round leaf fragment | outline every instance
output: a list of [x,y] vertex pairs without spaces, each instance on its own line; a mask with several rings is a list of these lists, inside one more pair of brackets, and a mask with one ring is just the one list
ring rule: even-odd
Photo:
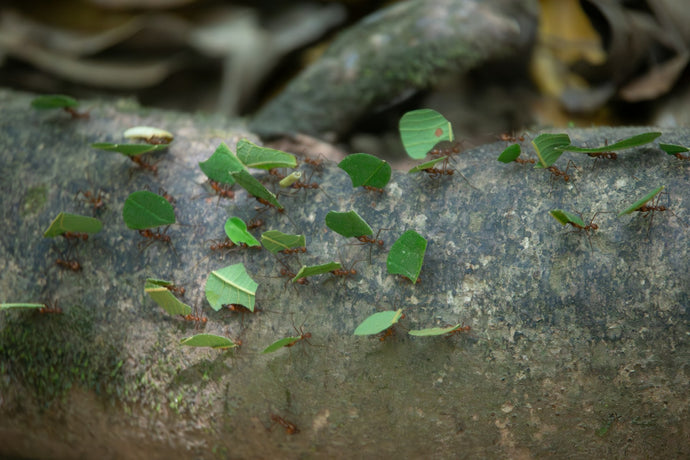
[[399,127],[402,143],[408,155],[414,159],[423,159],[431,149],[439,142],[444,140],[453,141],[453,134],[451,124],[448,120],[439,113],[430,109],[421,109],[408,112],[400,119]]
[[499,162],[508,163],[514,162],[521,154],[521,149],[520,144],[515,143],[509,146],[499,155],[498,160]]
[[235,244],[245,243],[249,246],[262,246],[259,242],[247,229],[246,223],[240,217],[231,217],[226,220],[224,228],[227,237]]
[[394,311],[393,310],[374,313],[368,317],[358,325],[354,332],[354,335],[370,335],[377,334],[387,329],[397,322],[402,315],[402,309]]
[[387,162],[369,154],[361,153],[348,155],[337,165],[348,174],[352,182],[353,187],[364,186],[369,186],[377,188],[384,188],[388,183],[391,176],[391,167]]
[[658,194],[663,190],[665,186],[660,186],[647,194],[642,198],[637,201],[623,211],[618,214],[618,218],[624,215],[629,214],[635,211],[644,205]]
[[332,230],[345,237],[357,237],[365,235],[372,235],[373,231],[367,222],[355,211],[352,210],[347,212],[343,212],[329,211],[325,218],[326,225]]
[[205,287],[205,291],[206,297],[211,306],[215,311],[219,311],[224,304],[239,304],[247,307],[250,311],[254,312],[255,295],[258,284],[248,275],[244,266],[241,262],[212,272],[208,278]]
[[193,336],[181,339],[180,343],[181,345],[198,347],[208,347],[216,349],[224,349],[233,348],[239,345],[226,337],[210,334],[198,334]]
[[413,230],[408,230],[399,237],[392,246],[389,252],[387,260],[387,268],[389,273],[403,275],[415,283],[421,270],[427,244],[427,240]]
[[152,192],[143,190],[131,193],[126,200],[123,209],[123,218],[128,228],[137,230],[150,228],[165,225],[169,225],[175,223],[175,215],[173,206],[163,197]]
[[61,235],[66,232],[93,233],[99,232],[102,228],[101,220],[91,217],[61,212],[55,218],[51,223],[49,227],[44,233],[44,237],[53,237]]

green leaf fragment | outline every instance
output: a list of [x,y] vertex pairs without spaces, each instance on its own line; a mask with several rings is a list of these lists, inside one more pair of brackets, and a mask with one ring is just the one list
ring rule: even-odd
[[550,215],[556,219],[560,224],[565,225],[570,223],[575,224],[581,227],[585,227],[586,225],[582,218],[575,214],[559,209],[555,209],[550,211],[549,210]]
[[128,144],[106,143],[93,143],[90,147],[103,150],[116,152],[124,155],[130,157],[138,156],[146,153],[164,150],[168,148],[168,144],[159,144],[155,145],[151,144]]
[[623,211],[618,214],[618,217],[628,214],[630,214],[638,209],[644,205],[652,199],[666,187],[663,185],[653,190],[627,208]]
[[246,307],[253,312],[255,303],[255,295],[258,285],[247,273],[243,264],[239,263],[211,272],[207,280],[205,287],[205,291],[206,297],[211,306],[215,311],[219,311],[224,304],[238,304]]
[[286,337],[278,340],[274,342],[265,348],[262,352],[262,354],[271,353],[276,351],[282,348],[290,346],[301,339],[300,335],[296,337]]
[[373,231],[367,222],[355,211],[352,210],[347,212],[343,212],[329,211],[325,218],[325,222],[328,228],[345,237],[357,237],[365,235],[372,235]]
[[451,333],[462,328],[463,327],[462,322],[453,326],[443,327],[437,327],[415,330],[410,330],[409,334],[413,336],[437,336]]
[[395,311],[385,311],[374,313],[361,322],[354,331],[354,335],[370,335],[377,334],[387,329],[399,321],[402,315],[402,308]]
[[552,165],[563,153],[563,147],[570,145],[570,137],[566,134],[550,134],[544,133],[532,140],[532,144],[539,159],[539,163],[534,168],[547,168]]
[[232,171],[239,171],[244,169],[244,167],[239,159],[236,157],[225,143],[221,143],[208,160],[199,163],[200,168],[209,179],[224,184],[231,185],[235,182],[231,174]]
[[285,188],[292,186],[293,184],[297,182],[301,179],[302,173],[299,171],[295,171],[290,174],[279,181],[279,186]]
[[402,275],[408,278],[413,284],[417,281],[422,265],[427,245],[427,240],[413,230],[408,230],[399,237],[391,247],[387,259],[387,268],[389,273]]
[[650,143],[662,135],[660,132],[651,132],[647,133],[644,133],[627,138],[612,144],[594,148],[585,148],[569,145],[561,148],[561,150],[582,153],[598,153],[622,150],[640,146]]
[[443,156],[417,165],[409,170],[408,173],[415,173],[420,172],[427,169],[432,168],[437,164],[447,159],[449,157],[447,156]]
[[237,347],[238,345],[231,340],[225,337],[211,334],[198,334],[193,336],[181,339],[180,343],[181,345],[198,347],[208,347],[216,349],[225,349]]
[[33,309],[42,308],[46,306],[45,304],[41,303],[0,303],[0,310],[11,309]]
[[681,145],[660,143],[659,146],[663,151],[670,155],[682,154],[683,153],[690,151],[688,148]]
[[79,104],[77,100],[69,96],[56,94],[54,95],[45,95],[36,97],[31,101],[31,105],[33,108],[42,110],[47,109],[54,109],[70,107],[77,107]]
[[49,238],[61,235],[66,232],[93,233],[99,232],[102,228],[101,220],[91,217],[61,212],[54,219],[47,230],[45,231],[43,236]]
[[499,155],[498,160],[499,162],[508,163],[514,162],[521,154],[521,145],[516,143],[509,146]]
[[377,188],[384,188],[388,183],[391,176],[391,167],[387,162],[369,154],[361,153],[349,155],[337,165],[348,174],[352,182],[353,187],[365,186],[369,186]]
[[252,196],[266,200],[278,209],[283,209],[283,206],[277,201],[276,196],[267,189],[255,178],[246,170],[239,171],[231,171],[232,178]]
[[173,206],[163,197],[152,192],[144,190],[131,193],[126,200],[123,209],[123,218],[128,228],[137,230],[146,229],[159,226],[173,224],[176,220]]
[[245,243],[249,246],[262,246],[259,242],[247,229],[246,223],[240,217],[231,217],[226,220],[224,228],[227,237],[235,244]]
[[247,167],[267,170],[275,168],[294,168],[298,165],[295,156],[286,152],[280,150],[259,146],[245,139],[241,139],[237,144],[237,158]]
[[168,281],[149,278],[145,282],[144,290],[154,301],[170,315],[187,315],[192,313],[192,307],[180,301],[167,287],[173,284]]
[[133,140],[139,140],[147,142],[154,140],[165,144],[169,143],[174,139],[174,135],[168,131],[158,128],[147,126],[137,126],[126,130],[123,135],[125,138]]
[[329,262],[329,263],[317,265],[307,266],[302,266],[298,273],[294,277],[291,281],[294,282],[301,278],[322,274],[329,273],[334,270],[341,269],[342,267],[340,263],[336,262]]
[[306,246],[306,239],[304,235],[287,234],[274,230],[264,232],[261,236],[261,242],[265,248],[274,254],[284,250],[296,247],[302,247]]
[[453,135],[451,123],[439,113],[430,109],[420,109],[405,113],[399,123],[399,127],[402,143],[408,155],[414,159],[423,159],[431,149],[439,142],[444,140],[453,141]]

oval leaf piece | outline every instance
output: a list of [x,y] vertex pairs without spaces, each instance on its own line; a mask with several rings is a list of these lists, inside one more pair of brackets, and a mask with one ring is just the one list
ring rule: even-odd
[[374,313],[368,317],[358,325],[354,332],[354,335],[370,335],[377,334],[387,329],[397,322],[402,315],[402,309],[394,311],[393,310]]
[[498,160],[499,162],[508,163],[513,162],[519,157],[521,153],[521,149],[520,144],[515,143],[509,146],[499,155]]
[[282,348],[290,346],[301,339],[300,335],[296,337],[287,337],[277,340],[267,347],[261,352],[264,354],[274,352]]
[[100,220],[92,217],[60,212],[52,222],[48,229],[44,233],[44,237],[53,237],[61,235],[66,232],[97,233],[102,229],[102,224]]
[[391,175],[391,167],[387,162],[369,154],[361,153],[348,155],[337,165],[346,172],[350,177],[353,187],[365,186],[369,186],[377,188],[384,188],[389,182]]
[[168,148],[167,144],[151,145],[153,144],[126,144],[104,143],[94,143],[90,145],[93,148],[120,153],[126,156],[138,156],[146,153],[164,150]]
[[227,219],[224,228],[227,237],[235,244],[245,243],[249,246],[262,246],[259,242],[247,229],[246,223],[240,217],[232,217]]
[[295,156],[286,152],[270,148],[259,146],[245,139],[241,139],[237,144],[237,158],[247,167],[267,170],[275,168],[294,168],[298,165]]
[[675,156],[677,154],[681,154],[689,151],[689,149],[688,148],[681,145],[675,144],[670,144],[660,143],[658,147],[668,154],[671,155]]
[[42,308],[47,305],[40,303],[0,303],[0,310],[9,309],[31,309]]
[[451,333],[455,331],[463,328],[462,322],[453,326],[444,327],[442,328],[438,327],[430,328],[415,330],[410,330],[408,334],[415,336],[436,336]]
[[403,275],[415,283],[421,270],[427,244],[427,240],[413,230],[408,230],[395,241],[390,250],[387,259],[387,268],[389,273]]
[[212,272],[209,276],[205,288],[206,297],[211,306],[215,311],[219,311],[225,304],[239,304],[247,307],[250,311],[254,312],[255,295],[258,285],[247,273],[243,264],[239,263]]
[[624,215],[629,214],[635,211],[652,199],[663,190],[665,186],[660,186],[647,194],[642,198],[637,201],[623,211],[618,214],[618,218]]
[[564,225],[571,223],[571,224],[575,224],[581,227],[585,227],[585,223],[581,217],[572,213],[559,209],[554,209],[549,212],[551,216],[555,218],[558,222]]
[[231,171],[239,171],[245,168],[237,157],[236,157],[225,143],[221,143],[208,160],[199,163],[200,168],[209,179],[221,183],[231,185],[235,182],[231,175]]
[[35,98],[31,101],[31,106],[36,109],[55,109],[69,107],[74,107],[78,106],[78,101],[70,96],[55,94],[57,95],[47,95],[39,96]]
[[239,346],[231,340],[225,337],[211,334],[198,334],[193,336],[181,339],[180,343],[181,345],[198,347],[208,347],[216,349],[226,349]]
[[636,147],[650,143],[662,135],[662,133],[658,132],[650,132],[648,133],[644,133],[627,138],[612,144],[594,148],[584,148],[571,145],[566,146],[561,150],[582,153],[598,153],[621,150]]
[[373,231],[366,221],[355,211],[352,210],[347,212],[343,212],[329,211],[325,218],[326,225],[332,230],[345,237],[357,237],[365,235],[372,235]]
[[535,166],[535,168],[547,168],[552,165],[563,153],[563,147],[570,145],[570,137],[566,134],[551,134],[545,133],[538,136],[532,140],[532,144],[539,159],[539,161]]
[[272,253],[275,254],[284,250],[296,247],[302,247],[306,246],[306,240],[304,235],[287,234],[274,230],[264,232],[261,236],[261,241],[264,247]]
[[400,119],[399,128],[401,138],[403,146],[410,157],[414,159],[423,159],[431,149],[439,142],[445,140],[453,142],[453,134],[451,124],[448,120],[439,113],[430,109],[421,109],[408,112]]
[[173,206],[163,197],[152,192],[143,190],[131,193],[126,200],[123,209],[123,218],[128,228],[137,230],[150,228],[165,225],[169,225],[175,223],[175,215]]
[[149,295],[156,303],[168,313],[172,315],[186,315],[191,314],[192,308],[179,300],[171,291],[166,287],[173,284],[168,281],[149,278],[145,282],[145,293]]
[[341,264],[337,262],[329,262],[329,263],[317,265],[309,266],[302,266],[299,271],[292,280],[292,282],[296,282],[298,279],[306,277],[311,276],[328,273],[334,270],[342,268]]

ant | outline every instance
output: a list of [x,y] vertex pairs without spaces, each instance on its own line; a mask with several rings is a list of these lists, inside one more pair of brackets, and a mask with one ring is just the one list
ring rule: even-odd
[[588,152],[587,155],[594,158],[599,159],[617,160],[617,152],[608,151],[606,152]]
[[[244,316],[246,313],[255,314],[263,310],[257,307],[254,307],[253,311],[243,305],[239,304],[234,304],[222,304],[222,307],[227,309],[232,312],[237,313],[241,313],[242,317],[242,325],[244,325]],[[235,341],[239,345],[241,345],[241,342]]]
[[303,158],[303,162],[311,166],[315,169],[319,170],[322,169],[322,159],[314,159],[307,157]]
[[524,159],[519,157],[514,160],[513,161],[519,164],[535,164],[536,162],[536,160],[532,158]]
[[256,200],[260,203],[267,207],[275,208],[277,212],[282,213],[284,213],[284,208],[280,208],[275,205],[267,200],[263,198],[259,197],[255,197]]
[[72,270],[70,271],[76,272],[81,271],[82,267],[79,262],[75,259],[70,260],[66,259],[58,258],[55,263],[62,268]]
[[524,139],[524,135],[517,136],[506,133],[503,133],[499,135],[499,139],[502,141],[511,142],[524,142],[525,138]]
[[142,169],[151,171],[155,175],[157,175],[157,165],[148,163],[143,160],[142,157],[143,154],[139,154],[141,155],[129,156],[130,160],[136,164]]
[[303,246],[302,247],[288,248],[285,249],[280,251],[281,253],[286,254],[292,254],[305,253],[307,252],[307,248]]
[[84,112],[78,112],[75,108],[71,107],[63,107],[63,110],[69,114],[72,118],[73,119],[89,119],[90,115],[88,111]]
[[434,178],[438,178],[445,175],[450,176],[454,175],[455,171],[454,169],[448,168],[448,159],[446,158],[443,162],[441,168],[430,167],[422,170],[427,173],[430,177]]
[[[280,277],[286,277],[287,279],[284,286],[285,288],[287,285],[296,275],[290,268],[286,263],[279,259],[278,260],[283,266],[280,271]],[[308,285],[309,281],[305,276],[294,281],[301,285]]]
[[62,313],[62,309],[57,305],[57,301],[55,301],[52,305],[44,304],[45,305],[37,310],[41,314],[60,314]]
[[292,423],[288,421],[276,414],[271,414],[271,418],[272,422],[271,428],[276,424],[278,424],[285,428],[286,434],[296,434],[301,431]]
[[[155,233],[150,229],[139,229],[138,231],[140,235],[149,241],[140,241],[138,245],[140,252],[144,250],[156,241],[161,241],[166,243],[171,244],[171,237],[166,233],[169,227],[169,224],[161,233],[158,229]],[[173,246],[173,250],[176,254],[176,252]]]
[[[662,212],[669,211],[673,216],[678,217],[668,207],[663,205],[659,205],[660,200],[662,195],[668,196],[668,192],[664,192],[656,195],[651,201],[644,204],[635,210],[637,212],[643,213],[642,216],[644,218],[651,215],[649,225],[648,234],[650,230],[653,222],[654,214],[657,212]],[[686,227],[688,225],[683,223]]]
[[231,187],[226,184],[223,184],[219,182],[209,179],[209,184],[216,194],[220,197],[226,198],[233,199],[235,195],[234,191],[229,188]]
[[357,271],[353,268],[355,264],[360,262],[359,260],[352,263],[349,269],[341,269],[343,268],[332,270],[330,273],[337,277],[341,277],[345,278],[356,275]]
[[565,182],[570,182],[571,176],[567,173],[571,166],[577,169],[574,163],[570,159],[564,172],[557,167],[552,165],[546,168],[549,172],[553,173],[552,174],[552,179],[556,179],[561,176]]
[[258,219],[251,219],[247,224],[247,229],[253,229],[258,228],[264,225],[264,220]]
[[385,243],[382,239],[378,239],[380,232],[384,230],[389,230],[382,228],[378,230],[378,231],[375,237],[372,237],[368,235],[362,235],[355,238],[363,245],[370,244],[369,253],[369,261],[371,265],[371,258],[373,246],[377,245],[382,248],[384,247]]
[[678,152],[673,154],[677,159],[684,160],[690,160],[690,155],[683,155],[682,153]]
[[[449,337],[454,335],[458,335],[462,333],[466,333],[471,331],[471,327],[468,325],[464,325],[463,323],[463,325],[447,333],[446,336]],[[445,326],[448,327],[450,326]]]
[[69,231],[62,233],[62,235],[65,239],[70,240],[79,241],[77,240],[87,241],[89,237],[88,233],[80,232],[74,232]]
[[177,286],[174,284],[170,284],[164,287],[169,290],[169,291],[180,297],[184,296],[186,292],[186,289],[182,286]]
[[215,251],[217,251],[223,249],[230,249],[236,246],[237,245],[228,238],[225,239],[225,240],[211,244],[210,249],[210,250]]
[[[389,337],[393,337],[395,334],[395,330],[394,325],[392,325],[380,333],[379,337],[379,341],[383,342],[384,341]],[[400,317],[400,319],[404,319],[405,318],[405,314],[403,313]]]
[[269,170],[269,174],[274,177],[278,179],[276,180],[281,180],[285,178],[287,176],[280,172],[278,168],[273,168]]
[[208,318],[201,316],[199,309],[195,308],[195,312],[186,315],[182,315],[182,318],[186,321],[191,321],[195,322],[195,328],[197,328],[201,326],[206,324],[208,320]]
[[[572,231],[582,232],[583,231],[586,233],[590,247],[592,250],[591,239],[591,233],[599,229],[598,225],[593,222],[596,217],[600,212],[596,212],[590,220],[589,223],[583,226],[577,223],[570,221],[566,222],[576,229]],[[580,216],[582,218],[581,213]]]
[[106,208],[105,202],[103,200],[103,194],[100,189],[97,194],[94,192],[88,190],[86,191],[79,190],[75,196],[75,198],[79,198],[92,206],[94,214]]
[[309,332],[304,332],[303,329],[303,325],[300,326],[299,329],[293,325],[294,330],[296,331],[298,335],[298,339],[293,342],[286,345],[284,346],[287,348],[291,347],[302,341],[306,342],[307,344],[312,345],[310,341],[309,340],[312,336],[313,335]]
[[176,203],[176,199],[170,194],[162,187],[159,187],[158,192],[159,196],[160,195],[167,200],[170,204],[174,206]]
[[383,194],[385,190],[382,188],[378,188],[373,186],[367,185],[363,185],[362,187],[366,190],[376,192],[380,194]]
[[[399,277],[412,283],[412,280],[408,277],[404,275],[398,275]],[[414,284],[419,284],[421,281],[421,276],[417,276],[417,278]]]
[[441,141],[429,151],[429,155],[434,156],[452,156],[460,153],[460,142],[458,141],[453,142],[445,141]]

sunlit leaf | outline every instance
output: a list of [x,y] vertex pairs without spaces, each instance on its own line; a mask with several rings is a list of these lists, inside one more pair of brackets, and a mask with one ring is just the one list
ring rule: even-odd
[[585,148],[569,145],[561,148],[562,151],[568,151],[582,153],[598,153],[621,150],[636,147],[650,143],[662,135],[662,133],[658,132],[651,132],[647,133],[644,133],[627,138],[612,144],[594,148]]
[[449,157],[445,156],[444,156],[419,164],[412,168],[407,172],[410,173],[410,174],[420,172],[429,168],[433,168],[436,164],[445,160]]
[[373,231],[366,221],[355,211],[352,210],[347,212],[343,212],[329,211],[325,218],[326,225],[332,230],[345,237],[357,237],[365,235],[372,235]]
[[146,126],[137,126],[126,130],[123,135],[128,139],[142,141],[154,144],[169,144],[174,139],[174,135],[168,131],[158,128]]
[[54,95],[47,95],[39,96],[35,98],[31,101],[31,106],[36,109],[55,109],[69,107],[77,107],[79,104],[77,100],[69,96],[56,94]]
[[208,347],[216,349],[224,349],[233,348],[239,345],[226,337],[210,334],[198,334],[193,336],[181,339],[180,343],[181,345],[198,347]]
[[575,224],[581,227],[587,226],[581,217],[570,212],[559,209],[555,209],[550,211],[549,210],[550,215],[563,225],[569,224]]
[[231,174],[234,180],[250,194],[255,197],[264,199],[279,209],[283,209],[283,206],[277,201],[276,196],[267,189],[255,178],[247,171],[243,169],[240,171],[232,171]]
[[402,308],[395,311],[392,310],[379,312],[373,314],[368,317],[358,325],[354,332],[354,335],[370,335],[377,334],[387,329],[399,321],[402,315]]
[[106,143],[94,143],[90,146],[93,148],[120,153],[126,156],[136,156],[151,152],[164,150],[168,148],[168,144],[160,144],[156,145],[148,144],[128,144]]
[[295,282],[301,278],[322,274],[329,273],[334,270],[341,269],[342,267],[340,263],[336,262],[329,262],[329,263],[317,265],[307,266],[302,266],[298,273],[292,278],[292,282]]
[[623,211],[618,214],[618,218],[624,215],[629,214],[635,211],[644,205],[652,199],[663,190],[666,186],[661,186],[653,190],[637,201]]
[[437,336],[451,333],[455,331],[463,328],[462,322],[453,326],[443,327],[437,327],[422,329],[414,330],[410,330],[409,334],[413,336]]
[[508,163],[514,162],[521,154],[521,149],[520,144],[515,143],[509,146],[499,155],[498,160],[499,162]]
[[361,153],[347,155],[338,165],[342,169],[348,174],[352,182],[353,187],[365,186],[369,186],[377,188],[384,188],[388,183],[391,176],[391,167],[387,162],[369,154]]
[[422,266],[427,244],[427,240],[413,230],[408,230],[395,241],[390,250],[387,259],[387,268],[389,273],[402,275],[411,280],[413,284],[417,281]]
[[532,140],[532,144],[539,159],[539,161],[535,167],[536,168],[546,168],[552,165],[563,153],[562,147],[570,145],[570,137],[566,134],[551,134],[543,133]]
[[61,235],[66,232],[89,233],[98,233],[102,228],[101,220],[91,217],[62,212],[57,215],[48,228],[44,233],[43,237],[53,237]]
[[208,178],[219,183],[231,185],[235,182],[231,174],[232,171],[239,171],[245,168],[237,157],[236,157],[225,143],[221,143],[210,157],[205,162],[199,162],[199,166],[202,171]]
[[227,219],[224,228],[227,237],[235,244],[245,243],[249,246],[262,246],[259,242],[247,229],[246,223],[238,217],[232,217]]
[[295,156],[284,151],[259,146],[245,139],[241,139],[237,144],[237,158],[247,167],[267,170],[275,168],[294,168],[298,165]]
[[270,353],[274,352],[282,348],[290,346],[301,339],[300,335],[296,337],[286,337],[278,340],[274,342],[267,347],[262,351],[263,354]]
[[238,304],[247,307],[250,311],[254,312],[255,295],[258,285],[247,273],[243,264],[239,263],[212,272],[209,276],[205,288],[206,297],[212,308],[216,311],[220,310],[224,304]]
[[284,250],[296,247],[302,247],[306,246],[306,239],[304,235],[287,234],[274,230],[264,232],[261,236],[261,241],[264,247],[272,253],[275,254]]
[[144,290],[156,303],[168,313],[172,315],[186,315],[191,314],[192,308],[179,300],[167,287],[168,286],[172,285],[172,283],[168,281],[149,278],[145,281]]
[[173,206],[163,197],[152,192],[143,190],[131,193],[126,200],[123,207],[123,218],[128,228],[137,230],[144,229],[165,225],[169,225],[175,223],[175,215]]
[[421,109],[408,112],[400,119],[399,125],[399,129],[403,146],[410,157],[414,159],[423,159],[431,149],[439,142],[444,140],[453,141],[453,134],[451,124],[448,120],[439,113],[430,109]]

